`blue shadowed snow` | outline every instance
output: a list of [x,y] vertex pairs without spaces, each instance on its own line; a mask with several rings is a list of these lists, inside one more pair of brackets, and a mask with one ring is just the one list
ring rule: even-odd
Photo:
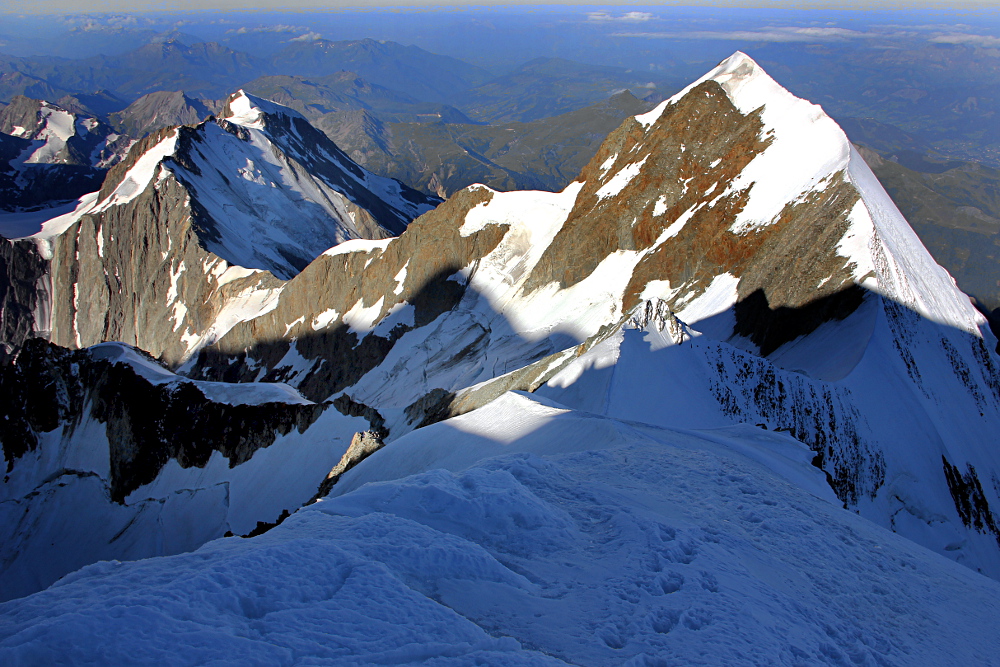
[[[1000,584],[938,556],[799,488],[771,470],[796,477],[796,451],[784,435],[745,454],[726,446],[729,435],[646,429],[510,394],[481,410],[404,436],[350,472],[356,485],[367,477],[374,482],[308,507],[258,539],[218,539],[193,553],[129,563],[101,562],[68,576],[46,591],[0,606],[0,662],[7,664],[316,664],[493,664],[682,665],[714,664],[991,665],[1000,653]],[[403,450],[426,470],[400,479],[378,459],[397,460]],[[470,458],[498,451],[502,455],[444,470],[450,455],[464,452]]]

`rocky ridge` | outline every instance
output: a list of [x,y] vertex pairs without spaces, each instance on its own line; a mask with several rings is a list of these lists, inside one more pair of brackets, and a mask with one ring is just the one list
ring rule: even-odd
[[[478,407],[511,388],[547,392],[571,406],[583,389],[573,389],[575,368],[622,355],[631,314],[655,306],[675,332],[653,348],[695,340],[702,357],[703,395],[719,412],[692,427],[745,421],[790,431],[811,448],[842,502],[882,523],[895,525],[932,547],[995,572],[996,536],[987,528],[963,551],[947,550],[955,535],[930,537],[919,516],[945,516],[959,505],[938,462],[914,475],[934,490],[935,501],[918,500],[920,484],[885,484],[909,466],[885,417],[856,385],[870,358],[883,354],[899,365],[891,372],[939,426],[917,438],[932,453],[942,446],[975,467],[995,468],[985,425],[997,418],[996,369],[985,321],[926,252],[839,128],[819,108],[784,92],[746,56],[738,55],[649,114],[628,121],[611,135],[577,181],[560,194],[494,192],[478,186],[461,193],[387,245],[322,257],[286,287],[272,311],[234,328],[187,369],[196,378],[287,381],[315,401],[346,396],[377,411],[393,439],[421,425]],[[431,279],[454,285],[453,307],[424,328],[413,318],[413,288],[432,284]],[[435,270],[413,274],[420,234],[436,239]],[[962,394],[964,407],[946,418],[934,407],[948,395],[947,386]],[[680,419],[691,397],[672,408],[645,406],[663,420]],[[950,433],[969,431],[960,414],[985,428],[961,445]],[[334,285],[344,273],[361,276],[350,292]],[[323,301],[309,309],[307,294],[324,293]],[[648,411],[629,418],[651,420]]]

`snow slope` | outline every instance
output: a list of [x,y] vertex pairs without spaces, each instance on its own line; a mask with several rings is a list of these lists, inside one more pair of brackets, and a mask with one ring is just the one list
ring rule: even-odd
[[[227,116],[200,126],[199,140],[192,144],[188,166],[172,165],[171,171],[194,190],[196,200],[211,221],[204,241],[206,248],[234,265],[267,270],[282,278],[290,278],[323,251],[348,239],[381,238],[400,232],[410,220],[433,207],[433,202],[391,179],[375,176],[352,162],[296,112],[240,91],[230,98]],[[368,209],[374,202],[386,210]]]
[[[75,664],[140,663],[215,664],[359,664],[802,665],[997,665],[1000,586],[799,488],[745,451],[795,447],[784,435],[637,429],[624,423],[508,394],[489,408],[412,433],[388,446],[347,474],[374,482],[311,506],[259,538],[215,540],[193,553],[132,563],[104,562],[81,569],[46,591],[0,606],[0,657],[9,664],[49,663],[71,654]],[[405,450],[418,473],[398,479],[379,463],[394,457]],[[517,423],[497,421],[500,412]]]

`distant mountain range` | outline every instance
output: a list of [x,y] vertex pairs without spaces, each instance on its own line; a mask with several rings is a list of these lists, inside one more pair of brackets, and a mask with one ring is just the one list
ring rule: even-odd
[[[191,97],[216,99],[260,76],[303,77],[309,81],[259,80],[261,88],[290,86],[289,97],[309,103],[303,87],[314,83],[324,88],[322,100],[337,107],[350,99],[390,113],[394,110],[420,114],[442,114],[447,119],[458,120],[463,113],[479,122],[529,121],[582,108],[629,88],[640,94],[654,91],[662,79],[618,68],[587,65],[556,59],[530,61],[513,73],[497,79],[487,71],[452,58],[427,52],[417,47],[369,39],[338,42],[323,40],[291,43],[281,51],[266,57],[252,56],[215,43],[186,44],[171,36],[118,56],[96,56],[77,60],[46,57],[17,57],[0,55],[0,103],[19,95],[52,100],[67,94],[104,90],[130,102],[145,94],[165,90],[182,90]],[[364,80],[353,90],[351,81],[358,77]],[[463,111],[448,110],[448,104]]]

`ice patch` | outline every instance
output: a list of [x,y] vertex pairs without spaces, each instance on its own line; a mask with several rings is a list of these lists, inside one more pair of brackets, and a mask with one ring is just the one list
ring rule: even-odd
[[407,268],[409,264],[409,258],[402,268],[396,275],[394,279],[397,283],[393,293],[397,295],[401,294],[404,288],[405,279],[407,274]]
[[616,153],[608,158],[600,167],[600,171],[602,176],[607,172],[618,158],[618,154]]
[[687,223],[702,205],[696,204],[691,207],[679,216],[676,220],[663,230],[650,250],[657,248],[667,240],[679,234]]
[[630,164],[624,167],[618,172],[603,186],[597,190],[596,195],[602,200],[619,194],[631,181],[634,177],[638,175],[649,156],[648,155],[638,162]]
[[[273,289],[262,289],[257,286],[249,286],[237,295],[227,300],[212,324],[204,333],[194,338],[192,342],[186,342],[189,354],[204,346],[213,344],[239,323],[254,319],[274,310],[278,306],[284,286]],[[230,267],[226,273],[234,269],[240,269],[240,267]]]
[[[176,332],[180,327],[186,315],[188,309],[184,303],[180,301],[176,301],[173,306],[171,318],[174,322],[173,331]],[[190,348],[190,343],[187,344]]]
[[335,308],[330,308],[317,315],[312,322],[312,328],[317,331],[327,327],[332,322],[336,320],[340,315]]
[[666,213],[667,209],[666,201],[667,195],[662,195],[655,201],[652,215],[656,217],[660,216]]
[[299,324],[303,323],[306,320],[304,315],[291,322],[287,324],[284,332],[283,337],[287,337],[292,328]]
[[343,322],[349,326],[349,331],[363,336],[372,331],[376,320],[382,309],[384,297],[380,297],[376,303],[366,309],[363,305],[363,299],[359,299],[350,310],[343,315]]
[[178,295],[179,279],[185,268],[185,264],[183,260],[181,260],[175,270],[171,270],[170,277],[170,286],[168,290],[166,304],[169,305],[177,299]]
[[351,253],[366,253],[384,250],[393,239],[376,240],[354,239],[350,239],[330,248],[321,254],[325,256],[334,256]]

